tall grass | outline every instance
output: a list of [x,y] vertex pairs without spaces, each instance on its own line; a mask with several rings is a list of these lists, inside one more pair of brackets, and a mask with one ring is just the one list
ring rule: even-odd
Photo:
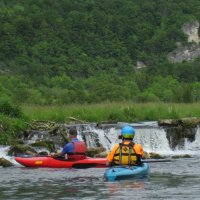
[[26,124],[24,119],[17,118],[13,118],[0,114],[0,144],[11,144],[16,142],[14,140],[20,132],[21,130],[25,129],[25,128],[27,124]]
[[200,103],[186,104],[164,103],[131,103],[113,103],[91,104],[76,104],[60,106],[57,105],[53,106],[24,105],[22,107],[23,113],[31,119],[36,120],[52,120],[58,122],[69,122],[69,118],[72,117],[85,121],[90,122],[115,121],[123,121],[130,122],[143,121],[147,121],[163,119],[177,119],[187,117],[200,117]]

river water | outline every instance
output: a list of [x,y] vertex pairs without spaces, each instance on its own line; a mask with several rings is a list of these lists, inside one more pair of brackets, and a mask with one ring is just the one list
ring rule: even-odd
[[150,167],[150,173],[148,178],[142,179],[134,179],[112,182],[107,182],[103,177],[105,169],[97,169],[93,168],[87,169],[55,169],[37,168],[31,169],[16,165],[10,168],[0,168],[1,181],[0,184],[0,199],[20,200],[41,199],[45,199],[52,200],[57,199],[61,200],[68,199],[83,199],[87,200],[100,199],[131,199],[129,198],[139,199],[200,199],[200,156],[193,156],[192,158],[182,159],[175,159],[171,162],[167,162],[149,163]]
[[[134,179],[112,182],[107,182],[104,178],[105,168],[98,169],[94,168],[86,169],[70,169],[26,168],[16,163],[12,157],[8,157],[6,153],[9,147],[0,147],[0,157],[3,157],[9,160],[15,164],[13,167],[5,168],[0,168],[0,199],[19,200],[40,200],[54,200],[83,199],[88,200],[111,199],[155,199],[168,199],[172,200],[179,199],[200,199],[200,128],[197,130],[196,139],[191,143],[186,140],[184,146],[172,151],[169,147],[165,132],[161,129],[156,128],[147,130],[137,130],[136,140],[143,145],[145,151],[156,152],[169,157],[176,155],[190,154],[191,158],[186,158],[172,159],[172,162],[165,162],[149,163],[150,167],[149,177],[142,179]],[[117,142],[117,138],[112,130],[108,133],[106,139],[104,132],[97,130],[99,137],[101,143],[105,144],[105,148],[109,149]]]

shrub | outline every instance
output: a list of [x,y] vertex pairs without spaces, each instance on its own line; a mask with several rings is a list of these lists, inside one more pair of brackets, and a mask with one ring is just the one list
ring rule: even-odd
[[4,115],[0,115],[0,144],[10,144],[17,141],[15,141],[20,131],[24,129],[27,126],[24,120],[23,119],[11,118]]
[[6,101],[0,101],[0,113],[10,117],[15,117],[20,118],[24,117],[22,112],[20,108],[18,107],[20,106],[14,105],[10,102]]

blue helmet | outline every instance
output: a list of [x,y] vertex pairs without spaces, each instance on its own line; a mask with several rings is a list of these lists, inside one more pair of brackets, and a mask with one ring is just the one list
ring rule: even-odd
[[132,126],[126,125],[128,126],[124,126],[121,130],[121,133],[123,137],[123,138],[132,139],[134,138],[135,132],[134,128]]

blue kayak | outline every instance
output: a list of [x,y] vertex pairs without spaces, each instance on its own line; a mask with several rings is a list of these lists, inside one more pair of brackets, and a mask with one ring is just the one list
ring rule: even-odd
[[139,178],[146,177],[148,175],[149,171],[149,165],[146,163],[141,164],[143,165],[137,166],[133,166],[129,167],[125,166],[118,166],[112,167],[108,169],[107,168],[104,175],[106,179],[106,180],[111,181],[127,179],[132,178]]

